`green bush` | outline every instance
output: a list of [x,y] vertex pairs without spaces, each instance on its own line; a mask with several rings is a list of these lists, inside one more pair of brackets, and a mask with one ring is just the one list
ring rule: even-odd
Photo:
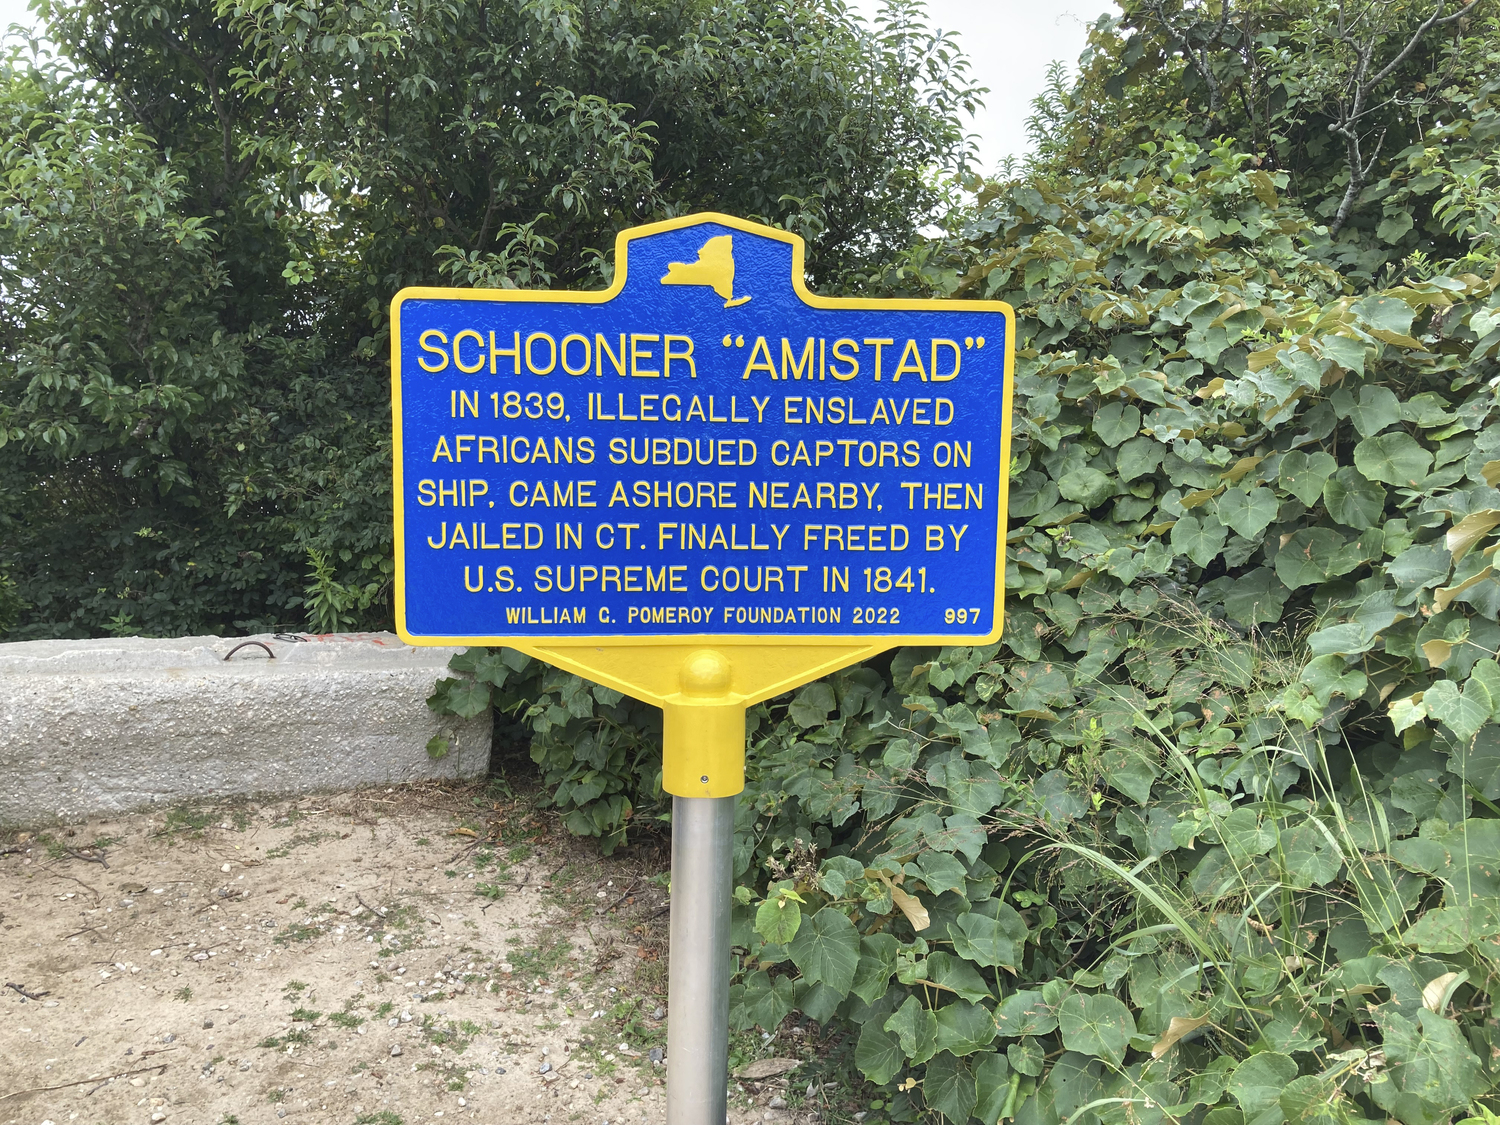
[[[1330,1125],[1359,1119],[1425,1125],[1487,1112],[1500,1036],[1490,996],[1500,951],[1500,579],[1500,427],[1491,422],[1500,378],[1500,192],[1492,140],[1500,134],[1500,88],[1492,61],[1453,83],[1448,121],[1393,159],[1369,198],[1400,197],[1416,241],[1403,244],[1353,222],[1335,237],[1313,202],[1290,198],[1290,177],[1229,142],[1163,134],[1089,178],[1037,170],[985,189],[976,207],[887,280],[890,287],[1008,298],[1020,316],[1004,640],[983,648],[904,649],[753,709],[736,839],[734,1026],[774,1028],[792,1012],[849,1029],[855,1064],[880,1092],[869,1121],[1012,1119],[1030,1125],[1202,1121],[1210,1125]],[[433,704],[502,705],[535,725],[533,752],[574,828],[617,843],[633,815],[663,811],[648,709],[506,652],[462,656]]]

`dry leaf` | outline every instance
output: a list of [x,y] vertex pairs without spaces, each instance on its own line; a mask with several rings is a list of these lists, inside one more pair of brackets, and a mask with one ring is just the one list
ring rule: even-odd
[[1448,972],[1433,979],[1423,988],[1423,1004],[1427,1010],[1440,1014],[1453,990],[1467,978],[1467,972]]
[[1434,591],[1434,605],[1438,613],[1446,610],[1451,602],[1459,595],[1468,589],[1489,577],[1493,572],[1492,567],[1487,567],[1463,582],[1454,586],[1439,588]]
[[928,912],[918,899],[893,886],[891,890],[894,903],[899,908],[916,931],[925,930],[930,924],[930,916]]
[[451,831],[447,835],[454,836],[465,836],[473,838],[477,838],[477,834],[473,829],[465,828],[458,828]]
[[1449,659],[1453,646],[1450,642],[1436,638],[1426,642],[1421,645],[1422,652],[1431,667],[1439,667]]
[[1175,1016],[1171,1018],[1168,1029],[1153,1047],[1151,1052],[1153,1057],[1159,1059],[1179,1041],[1185,1036],[1195,1031],[1209,1022],[1209,1016],[1205,1014],[1199,1017],[1191,1018]]
[[1195,490],[1184,496],[1179,502],[1184,509],[1191,509],[1203,504],[1220,492],[1221,488]]
[[1500,487],[1500,460],[1486,462],[1481,469],[1482,476],[1490,487]]
[[1492,509],[1481,509],[1466,516],[1446,532],[1445,541],[1455,563],[1461,560],[1479,539],[1500,523],[1500,510]]

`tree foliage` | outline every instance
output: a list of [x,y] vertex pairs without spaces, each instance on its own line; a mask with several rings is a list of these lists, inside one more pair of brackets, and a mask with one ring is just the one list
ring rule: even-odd
[[596,287],[607,283],[618,229],[689,211],[716,207],[800,231],[816,249],[822,285],[850,290],[906,249],[967,157],[957,115],[976,94],[951,43],[925,29],[912,2],[892,5],[873,31],[854,21],[838,0],[792,6],[760,0],[682,0],[646,6],[616,0],[346,3],[91,0],[50,8],[49,33],[65,52],[63,64],[12,53],[0,80],[0,562],[25,606],[10,636],[232,632],[304,621],[388,625],[390,566],[387,307],[403,284]]

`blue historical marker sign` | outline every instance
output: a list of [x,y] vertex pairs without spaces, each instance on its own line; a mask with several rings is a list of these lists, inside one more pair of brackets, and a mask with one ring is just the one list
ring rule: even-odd
[[392,362],[398,626],[410,640],[482,643],[555,637],[613,643],[682,637],[978,643],[997,638],[1001,627],[1014,316],[1001,302],[834,299],[814,296],[803,285],[803,243],[795,235],[721,215],[696,215],[625,232],[619,237],[614,284],[603,293],[406,288],[392,302]]

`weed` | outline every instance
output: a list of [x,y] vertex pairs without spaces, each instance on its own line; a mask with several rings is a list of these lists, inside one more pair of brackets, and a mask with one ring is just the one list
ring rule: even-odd
[[185,985],[177,990],[173,995],[174,999],[179,1001],[186,1002],[192,999],[194,994],[191,987]]
[[273,939],[273,943],[280,945],[285,945],[295,942],[309,941],[321,935],[322,929],[317,924],[297,923],[292,923],[277,934]]
[[300,847],[315,845],[325,840],[337,838],[337,833],[318,831],[309,833],[301,833],[294,835],[280,845],[270,849],[265,854],[268,859],[284,858],[294,850]]
[[322,1017],[322,1012],[299,1007],[290,1014],[290,1019],[295,1021],[312,1023]]
[[384,1110],[374,1113],[359,1114],[355,1119],[355,1125],[404,1125],[404,1119],[393,1111]]
[[364,1018],[347,1011],[330,1014],[329,1022],[343,1028],[352,1029],[357,1027],[365,1022]]
[[192,838],[201,838],[202,830],[212,824],[218,814],[211,808],[196,808],[185,804],[167,809],[162,828],[157,832],[157,836],[172,837],[180,833],[185,834]]
[[376,1008],[375,1013],[378,1018],[386,1018],[394,1011],[396,1006],[393,1001],[384,1001]]
[[[287,1096],[287,1091],[281,1088],[277,1088],[268,1092],[267,1099],[271,1104],[278,1104],[284,1101]],[[266,1046],[266,1043],[262,1043],[261,1046]]]

